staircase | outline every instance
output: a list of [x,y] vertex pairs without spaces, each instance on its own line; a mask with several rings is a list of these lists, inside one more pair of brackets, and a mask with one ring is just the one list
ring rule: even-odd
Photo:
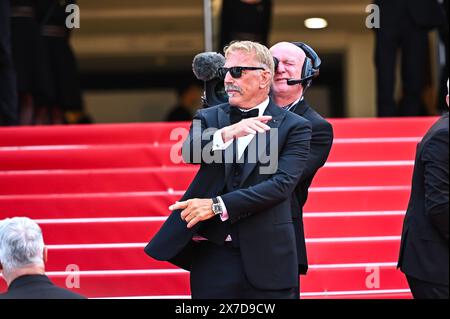
[[[153,260],[143,253],[143,248],[157,231],[168,215],[168,206],[181,197],[199,167],[183,164],[174,164],[170,158],[171,150],[180,139],[170,140],[171,132],[180,127],[187,133],[189,123],[157,124],[134,124],[6,128],[0,128],[0,219],[17,216],[27,216],[36,220],[42,228],[49,251],[48,274],[55,283],[91,298],[190,298],[189,274],[168,263]],[[308,202],[305,209],[304,220],[310,269],[307,276],[301,278],[301,298],[412,298],[407,283],[402,273],[396,269],[402,223],[409,196],[416,144],[436,119],[430,117],[395,119],[331,119],[335,133],[335,141],[327,164],[318,173],[312,185]],[[5,283],[0,279],[0,292],[7,290]]]

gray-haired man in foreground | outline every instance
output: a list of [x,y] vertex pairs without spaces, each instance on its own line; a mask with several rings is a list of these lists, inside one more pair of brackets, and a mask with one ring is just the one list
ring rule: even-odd
[[8,286],[8,291],[4,294],[0,294],[0,299],[83,299],[84,297],[65,289],[55,286],[45,274],[45,263],[47,259],[47,250],[44,243],[41,229],[35,222],[28,218],[20,217],[0,221],[0,270]]

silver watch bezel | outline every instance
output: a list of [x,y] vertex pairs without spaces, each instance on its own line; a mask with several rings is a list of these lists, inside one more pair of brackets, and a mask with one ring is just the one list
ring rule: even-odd
[[222,209],[221,204],[219,203],[213,203],[212,206],[212,210],[215,215],[221,214],[223,212]]

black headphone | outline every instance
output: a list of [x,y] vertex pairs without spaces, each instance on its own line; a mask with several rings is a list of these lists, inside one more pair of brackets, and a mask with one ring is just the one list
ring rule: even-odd
[[[303,85],[304,89],[308,88],[311,84],[313,79],[317,77],[320,73],[320,67],[322,62],[320,58],[316,52],[308,45],[302,42],[291,42],[295,45],[300,48],[305,52],[306,56],[304,64],[302,69],[301,80],[298,80],[298,83],[291,82],[291,86],[292,85],[300,83]],[[296,79],[292,81],[297,81]]]

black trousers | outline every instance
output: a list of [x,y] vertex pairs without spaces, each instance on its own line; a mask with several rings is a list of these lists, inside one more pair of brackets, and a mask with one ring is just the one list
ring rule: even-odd
[[261,290],[256,288],[250,284],[246,276],[241,259],[241,254],[239,248],[234,248],[230,243],[226,243],[224,247],[205,241],[197,244],[194,261],[191,270],[190,283],[191,281],[191,293],[193,299],[299,299],[298,288],[294,287],[290,289],[280,290]]
[[11,53],[10,30],[10,1],[0,1],[0,125],[16,125],[18,120],[17,111],[17,102],[16,81],[12,59]]
[[449,286],[435,284],[420,280],[416,278],[406,275],[409,286],[413,295],[414,299],[449,299]]
[[[422,101],[422,95],[425,84],[428,49],[428,31],[417,27],[411,23],[407,23],[397,28],[389,27],[382,27],[376,30],[376,45],[375,58],[377,81],[377,111],[379,117],[408,116],[415,116],[424,115],[424,104]],[[396,68],[399,50],[400,50],[402,63],[401,68],[401,74],[403,86],[403,97],[399,106],[395,101],[394,96],[396,77]]]

